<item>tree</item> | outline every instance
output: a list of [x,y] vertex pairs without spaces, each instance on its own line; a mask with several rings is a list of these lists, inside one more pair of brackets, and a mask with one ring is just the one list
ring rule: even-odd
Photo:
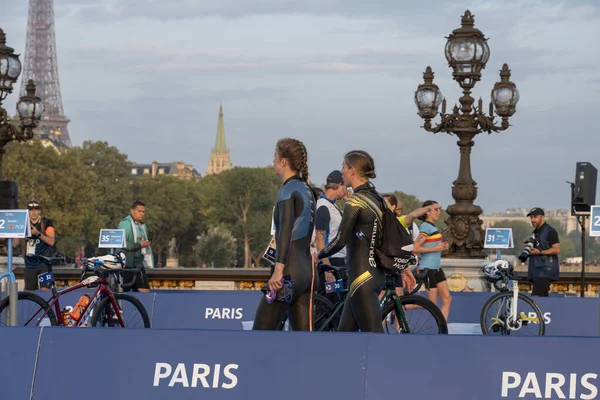
[[275,205],[278,183],[272,168],[245,168],[237,167],[217,175],[222,183],[222,196],[221,201],[224,219],[234,232],[238,232],[244,249],[244,260],[243,267],[247,268],[251,267],[251,257],[263,251],[269,239],[270,216]]
[[236,263],[236,254],[237,242],[231,232],[222,226],[219,226],[211,228],[205,233],[200,236],[194,250],[201,264],[222,268],[233,267]]
[[89,235],[90,230],[95,230],[94,237],[97,237],[99,227],[103,225],[102,216],[97,213],[95,207],[95,183],[97,179],[95,173],[85,166],[75,149],[63,149],[57,150],[52,147],[46,147],[37,139],[33,139],[25,143],[10,143],[7,147],[3,168],[5,179],[19,181],[19,205],[24,208],[25,204],[34,198],[41,204],[43,216],[53,219],[58,240],[57,249],[61,244],[61,238],[71,236],[80,238],[84,235]]
[[193,198],[190,194],[190,186],[188,182],[172,176],[160,175],[154,178],[147,176],[137,178],[133,180],[132,189],[134,199],[142,201],[146,206],[146,215],[145,220],[149,232],[153,235],[152,249],[159,262],[164,262],[164,253],[171,238],[175,238],[178,244],[189,228],[193,215],[192,211],[196,205],[191,202]]
[[85,141],[81,148],[75,148],[78,153],[81,161],[96,175],[94,204],[97,212],[102,215],[107,222],[107,227],[116,226],[123,216],[123,211],[131,202],[131,188],[129,182],[131,164],[128,160],[127,155],[120,153],[116,147],[111,146],[106,142],[99,141],[95,142],[89,141]]

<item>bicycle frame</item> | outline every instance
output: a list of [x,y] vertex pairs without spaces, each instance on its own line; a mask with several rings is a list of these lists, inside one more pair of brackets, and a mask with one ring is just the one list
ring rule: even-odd
[[[112,292],[109,288],[109,284],[107,278],[100,278],[93,280],[89,278],[73,286],[58,292],[53,282],[52,285],[52,297],[50,298],[48,310],[53,309],[60,325],[65,325],[65,320],[62,313],[60,303],[60,297],[68,293],[84,288],[98,287],[90,297],[90,301],[83,310],[78,321],[73,325],[78,327],[88,323],[91,318],[91,313],[99,302],[106,296],[110,297],[110,302],[116,314],[120,325],[125,326],[115,298]],[[45,311],[37,323],[36,326],[44,319],[49,311]]]
[[400,296],[397,295],[393,281],[390,276],[386,275],[385,278],[385,284],[384,288],[385,292],[381,299],[380,304],[382,310],[385,305],[389,300],[393,300],[395,305],[396,316],[401,324],[400,328],[403,332],[407,333],[411,333],[410,329],[402,303]]

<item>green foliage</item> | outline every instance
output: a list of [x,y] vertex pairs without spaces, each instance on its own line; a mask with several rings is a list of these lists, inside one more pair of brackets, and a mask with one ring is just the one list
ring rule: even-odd
[[194,250],[200,264],[210,267],[212,265],[217,268],[226,268],[235,266],[236,262],[236,257],[237,241],[230,231],[222,226],[217,226],[208,229],[208,231],[200,236]]
[[[19,204],[23,209],[29,200],[34,199],[40,202],[43,216],[54,220],[57,234],[57,250],[73,258],[80,247],[86,247],[88,256],[99,252],[96,246],[100,228],[115,228],[119,221],[129,213],[129,207],[135,199],[147,204],[146,222],[153,237],[152,247],[158,263],[165,264],[169,242],[174,237],[176,241],[176,250],[180,265],[196,268],[204,262],[214,261],[217,267],[227,266],[248,267],[263,263],[261,256],[269,242],[273,209],[281,182],[271,167],[263,168],[237,168],[197,180],[183,180],[167,175],[134,177],[130,176],[131,164],[126,155],[107,143],[87,141],[80,147],[59,150],[36,139],[24,143],[12,142],[7,145],[2,164],[4,179],[17,180],[19,184]],[[561,247],[561,258],[580,255],[582,238],[575,232],[567,235],[558,223],[549,219],[550,224],[558,230]],[[513,228],[515,248],[502,253],[519,255],[523,240],[531,234],[531,224],[517,221],[502,221],[493,226]],[[404,215],[421,206],[423,200],[397,190],[394,194],[403,204]],[[586,237],[586,252],[588,260],[600,259],[600,240]],[[436,224],[443,229],[448,215],[443,210],[442,215]]]

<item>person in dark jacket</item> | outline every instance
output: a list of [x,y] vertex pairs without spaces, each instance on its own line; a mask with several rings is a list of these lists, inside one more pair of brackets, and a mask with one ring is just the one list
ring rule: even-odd
[[550,283],[559,279],[559,263],[558,254],[560,254],[560,247],[558,234],[555,229],[545,222],[545,214],[543,209],[536,207],[529,211],[527,217],[531,217],[531,224],[535,228],[530,239],[524,244],[531,243],[532,247],[529,253],[528,278],[532,284],[532,295],[547,297],[549,292]]

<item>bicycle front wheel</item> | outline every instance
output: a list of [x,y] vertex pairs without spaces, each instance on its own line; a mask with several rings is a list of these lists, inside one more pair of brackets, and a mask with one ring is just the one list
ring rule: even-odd
[[[382,319],[384,326],[384,332],[389,333],[431,334],[448,334],[448,328],[447,323],[440,309],[432,302],[427,298],[417,295],[408,295],[399,297],[402,305],[402,310],[397,310],[396,304],[394,300],[389,300],[382,309]],[[408,326],[404,326],[404,318]]]
[[[31,292],[18,292],[17,309],[17,318],[18,326],[43,326],[48,325],[55,326],[59,325],[56,315],[47,302],[43,298],[36,294]],[[9,318],[9,305],[10,297],[5,297],[0,303],[0,326],[8,326]],[[42,319],[45,312],[46,314]]]
[[115,307],[109,296],[104,297],[93,311],[93,315],[89,326],[136,328],[150,328],[151,326],[147,311],[139,300],[133,296],[121,293],[117,293],[113,295],[117,304],[118,312],[121,316],[123,325],[119,320]]
[[543,314],[535,302],[529,297],[521,293],[518,294],[517,311],[517,315],[513,317],[512,312],[513,292],[501,292],[491,297],[484,305],[480,318],[480,323],[483,334],[488,334],[528,336],[543,336],[545,333],[545,323]]

